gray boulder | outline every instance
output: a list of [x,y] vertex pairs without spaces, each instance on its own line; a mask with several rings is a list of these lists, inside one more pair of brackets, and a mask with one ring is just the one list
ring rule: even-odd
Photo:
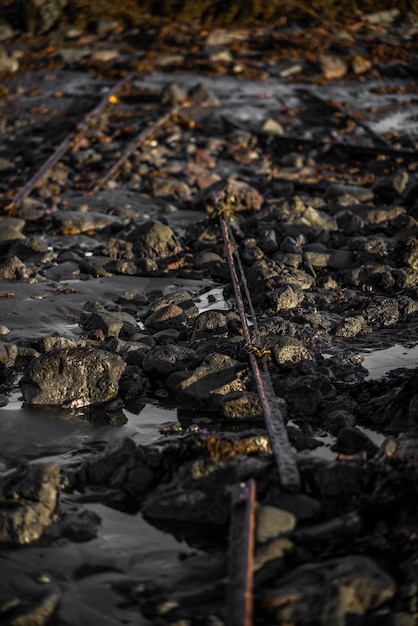
[[116,397],[118,393],[119,380],[125,368],[126,364],[120,356],[91,347],[61,349],[45,354],[33,360],[27,369],[20,382],[20,387],[25,402],[32,405],[59,405],[63,407],[73,408],[104,403]]

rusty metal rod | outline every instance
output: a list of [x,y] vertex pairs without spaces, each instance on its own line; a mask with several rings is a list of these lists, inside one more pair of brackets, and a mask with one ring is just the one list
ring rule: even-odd
[[227,596],[228,626],[253,626],[253,604],[254,553],[255,535],[256,482],[252,479],[244,483],[238,483],[233,491],[231,509],[231,518],[229,538],[229,555],[228,566],[229,580]]
[[[260,400],[266,425],[274,455],[282,488],[291,491],[299,491],[301,486],[299,473],[294,452],[289,441],[282,413],[278,404],[267,365],[264,359],[264,370],[261,371],[257,358],[250,352],[249,359]],[[247,343],[251,344],[251,335],[247,320],[241,289],[242,280],[238,274],[236,265],[234,261],[234,255],[239,253],[234,247],[226,217],[221,214],[219,218],[227,256],[235,297],[243,329],[244,338]],[[251,300],[249,292],[247,287],[247,299]]]
[[153,133],[174,115],[179,109],[179,107],[173,107],[156,121],[151,124],[147,128],[140,132],[138,136],[130,142],[119,159],[118,159],[103,177],[97,181],[93,188],[89,193],[94,193],[101,189],[107,182],[119,169],[129,156],[145,141],[151,137]]
[[11,207],[17,207],[28,197],[35,187],[66,152],[77,135],[85,130],[103,111],[109,103],[109,99],[114,95],[126,84],[133,78],[134,74],[130,74],[117,83],[106,95],[93,110],[86,115],[77,125],[75,129],[64,139],[50,156],[24,186],[16,193],[11,202]]

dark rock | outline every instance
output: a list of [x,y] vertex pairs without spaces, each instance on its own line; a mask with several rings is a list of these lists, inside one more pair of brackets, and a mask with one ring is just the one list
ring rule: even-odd
[[158,221],[149,221],[136,227],[127,237],[127,241],[133,243],[133,248],[134,252],[139,259],[150,260],[165,266],[177,260],[183,250],[181,244],[170,227]]
[[396,586],[392,578],[372,560],[363,556],[351,555],[343,558],[330,560],[317,564],[305,564],[279,578],[276,589],[269,591],[260,590],[262,607],[275,615],[274,619],[279,623],[287,623],[310,624],[313,613],[321,624],[343,624],[348,616],[363,616],[383,605],[395,596]]
[[92,347],[85,348],[73,348],[57,350],[43,355],[32,361],[19,383],[25,403],[36,405],[58,405],[69,408],[80,407],[107,402],[118,395],[118,383],[126,364],[121,357]]
[[67,0],[27,0],[26,5],[25,13],[27,29],[31,33],[41,34],[46,32],[51,29],[61,15],[67,4]]
[[144,358],[143,364],[143,368],[146,374],[152,377],[165,378],[174,372],[191,369],[197,365],[199,360],[194,350],[183,346],[173,345],[167,345],[163,346],[157,346],[151,349]]
[[145,327],[155,332],[157,332],[169,329],[173,329],[183,333],[186,331],[188,321],[183,308],[175,304],[165,305],[158,309],[146,318],[145,323]]
[[192,346],[196,343],[215,337],[228,337],[229,332],[228,325],[228,320],[226,315],[223,311],[215,310],[208,310],[199,314],[194,324],[192,334],[190,339],[190,343]]
[[310,353],[300,341],[292,337],[287,337],[283,336],[275,341],[272,351],[275,362],[280,365],[281,364],[289,362],[297,362],[303,360],[312,360],[312,357]]
[[353,414],[349,411],[344,409],[335,409],[327,414],[326,421],[326,426],[330,433],[336,436],[344,429],[348,428],[352,428],[355,424],[355,418]]
[[202,363],[192,372],[173,373],[167,380],[167,387],[175,393],[180,401],[192,406],[211,408],[218,406],[223,396],[233,391],[244,391],[243,373],[244,365],[238,361],[223,354],[213,353],[205,357]]
[[261,404],[257,394],[248,392],[233,392],[226,395],[222,403],[222,415],[224,419],[235,421],[260,421],[264,422],[264,418]]
[[244,211],[251,211],[255,212],[259,211],[263,203],[263,196],[255,189],[245,182],[229,178],[216,182],[197,193],[194,199],[195,204],[202,207],[209,213],[216,213],[219,211],[229,213]]
[[59,465],[44,465],[38,464],[28,466],[20,470],[16,470],[1,479],[0,484],[0,495],[2,502],[2,509],[0,513],[0,543],[10,543],[20,545],[28,544],[39,539],[43,534],[46,528],[52,523],[57,503],[60,471]]
[[86,331],[90,332],[99,330],[102,331],[105,337],[131,336],[138,331],[138,325],[134,317],[124,312],[108,311],[99,305],[95,307],[97,309],[93,312],[85,311],[83,312],[80,319],[80,324]]
[[373,457],[376,453],[379,447],[363,432],[356,428],[343,428],[338,434],[337,440],[335,444],[335,450],[346,455],[354,455],[362,451],[366,452],[368,458]]

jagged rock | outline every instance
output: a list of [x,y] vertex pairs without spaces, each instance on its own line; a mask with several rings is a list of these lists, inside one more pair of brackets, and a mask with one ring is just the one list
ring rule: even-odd
[[133,243],[133,249],[136,255],[140,259],[149,259],[160,264],[166,265],[175,261],[178,259],[183,250],[180,242],[170,227],[158,221],[152,221],[152,220],[136,227],[127,237],[127,241]]
[[242,391],[244,387],[243,376],[244,365],[231,357],[218,353],[213,353],[206,356],[201,364],[192,372],[176,372],[167,379],[167,387],[178,396],[179,400],[187,404],[209,408],[217,404],[221,398],[231,391]]
[[344,624],[346,616],[363,616],[392,599],[396,591],[396,586],[392,578],[372,560],[364,556],[351,555],[343,558],[329,560],[322,563],[307,564],[296,568],[278,579],[275,590],[265,592],[261,589],[261,600],[263,607],[273,614],[276,623],[297,623],[302,626],[312,624],[312,614],[320,624]]
[[196,205],[200,205],[209,213],[217,212],[219,210],[228,212],[251,211],[255,212],[260,210],[264,200],[262,195],[254,188],[247,183],[230,178],[226,179],[222,179],[205,188],[196,194],[194,201]]
[[121,312],[108,311],[100,306],[95,306],[96,310],[92,312],[84,311],[80,319],[80,325],[86,330],[90,332],[99,330],[103,332],[105,337],[118,337],[120,334],[130,336],[139,331],[138,325],[134,317],[127,313]]
[[0,515],[0,543],[10,543],[20,545],[28,544],[40,538],[48,526],[52,523],[57,502],[60,470],[59,465],[44,465],[38,464],[28,466],[20,470],[16,470],[2,478],[0,482],[0,500],[2,505]]
[[149,351],[144,358],[143,363],[143,368],[145,373],[150,376],[154,376],[158,378],[165,378],[174,372],[191,369],[197,365],[200,360],[194,350],[183,346],[171,345],[157,346]]
[[311,360],[312,358],[310,353],[303,344],[302,342],[292,337],[284,337],[279,338],[275,343],[272,350],[275,362],[278,364],[282,364],[288,362],[297,362],[303,360]]
[[34,405],[58,405],[64,407],[72,408],[104,403],[116,397],[118,393],[118,383],[126,364],[121,357],[92,347],[55,350],[33,360],[25,372],[19,384],[26,403]]

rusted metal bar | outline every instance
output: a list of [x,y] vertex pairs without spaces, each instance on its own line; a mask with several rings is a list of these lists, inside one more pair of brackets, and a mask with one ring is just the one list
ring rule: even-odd
[[[294,452],[289,441],[282,413],[278,404],[265,358],[263,360],[263,372],[260,368],[259,363],[255,355],[250,353],[249,358],[250,363],[261,404],[265,421],[277,467],[282,488],[289,491],[300,491],[300,477]],[[241,288],[241,284],[245,276],[240,277],[234,259],[234,255],[238,255],[226,217],[222,213],[219,217],[234,292],[243,329],[244,338],[247,344],[251,344],[251,335],[247,320],[244,302]],[[251,302],[251,296],[246,285],[246,299]],[[254,311],[252,303],[250,310]]]
[[139,133],[139,135],[129,143],[121,156],[113,165],[103,177],[97,181],[90,193],[94,193],[101,189],[107,182],[120,168],[129,156],[145,141],[151,137],[153,133],[174,115],[179,109],[179,107],[173,107],[155,122]]
[[103,111],[108,106],[110,98],[116,94],[119,90],[133,78],[134,74],[130,74],[117,83],[106,95],[93,110],[86,115],[77,125],[75,129],[66,137],[30,179],[14,196],[7,208],[12,209],[17,207],[28,197],[35,187],[68,150],[75,138],[87,128]]
[[255,526],[256,484],[253,479],[247,482],[237,484],[233,492],[231,510],[231,519],[229,539],[229,579],[227,601],[228,618],[227,622],[229,626],[253,626],[253,593]]

